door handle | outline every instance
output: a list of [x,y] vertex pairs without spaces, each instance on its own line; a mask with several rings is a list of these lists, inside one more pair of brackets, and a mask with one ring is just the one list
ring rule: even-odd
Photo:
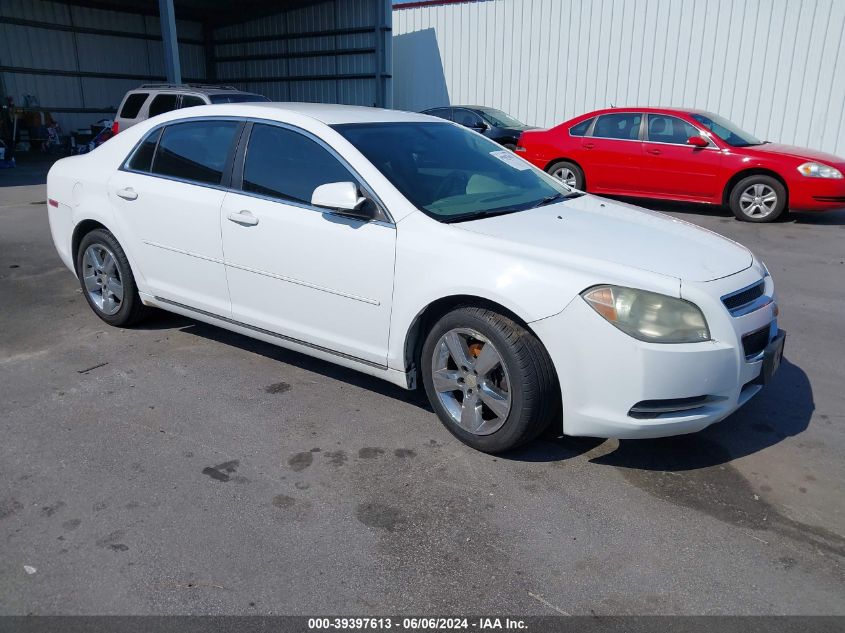
[[134,191],[134,189],[130,187],[126,187],[117,191],[116,195],[121,198],[130,201],[136,200],[138,197],[138,193]]
[[249,210],[243,210],[239,212],[230,212],[227,217],[232,222],[246,226],[253,226],[258,224],[259,220]]
[[593,143],[586,143],[582,144],[582,147],[586,149],[591,149],[595,147],[595,144]]
[[657,149],[647,149],[646,152],[653,155],[659,155],[661,154],[661,150]]

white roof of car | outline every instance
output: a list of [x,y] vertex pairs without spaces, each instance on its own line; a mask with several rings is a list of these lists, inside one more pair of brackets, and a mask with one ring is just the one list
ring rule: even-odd
[[188,113],[208,115],[212,114],[242,116],[253,116],[267,118],[274,118],[273,111],[277,112],[281,119],[286,112],[302,115],[329,125],[349,123],[442,121],[434,117],[411,112],[370,107],[333,104],[286,102],[247,102],[241,103],[210,105],[176,111],[184,115]]

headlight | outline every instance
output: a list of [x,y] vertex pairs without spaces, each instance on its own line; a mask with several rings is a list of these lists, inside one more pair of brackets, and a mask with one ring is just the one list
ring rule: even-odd
[[688,343],[706,341],[710,339],[710,334],[704,315],[698,307],[690,302],[656,293],[624,287],[603,285],[590,288],[581,294],[585,301],[603,317],[619,329],[631,336],[642,341],[660,343]]
[[809,177],[835,179],[842,179],[843,175],[839,170],[824,164],[816,162],[807,162],[800,165],[797,169],[804,176]]

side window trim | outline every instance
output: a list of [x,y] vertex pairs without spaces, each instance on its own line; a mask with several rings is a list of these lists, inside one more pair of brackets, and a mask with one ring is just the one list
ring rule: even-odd
[[[232,172],[232,179],[229,190],[238,194],[293,206],[321,213],[332,213],[331,210],[295,200],[266,195],[255,192],[243,190],[243,174],[249,142],[254,124],[274,126],[300,134],[311,140],[325,150],[343,166],[351,175],[357,184],[376,205],[379,211],[379,218],[375,221],[395,227],[394,221],[387,210],[386,206],[367,182],[352,166],[349,162],[323,140],[308,131],[289,124],[277,121],[252,118],[244,120],[249,129],[243,131],[235,160],[236,164]],[[339,212],[335,215],[344,215]]]
[[[236,152],[243,134],[243,129],[245,125],[245,121],[239,117],[224,116],[220,117],[202,117],[178,120],[161,123],[150,129],[136,144],[121,164],[118,170],[130,173],[179,182],[192,185],[227,191],[230,190],[230,186]],[[167,127],[185,123],[202,122],[206,121],[228,121],[240,124],[235,133],[222,172],[221,183],[216,185],[211,183],[196,181],[179,177],[156,173],[152,171],[162,138]],[[154,134],[161,129],[151,161],[150,171],[143,171],[130,168],[128,163],[150,135]]]
[[[304,135],[325,149],[345,167],[354,177],[359,185],[378,208],[380,217],[374,222],[395,227],[395,223],[386,206],[376,192],[349,162],[321,139],[308,131],[290,124],[272,120],[226,116],[206,116],[202,117],[187,118],[161,123],[150,129],[136,144],[125,158],[118,170],[154,178],[160,178],[198,186],[206,187],[292,205],[322,213],[331,212],[326,209],[292,201],[284,201],[241,189],[247,145],[253,124],[258,123],[285,128]],[[128,163],[147,137],[160,129],[174,124],[200,121],[234,121],[241,124],[240,132],[235,134],[236,141],[232,145],[224,170],[223,182],[228,184],[213,185],[129,168]],[[163,134],[163,130],[157,141],[153,157],[153,161]]]
[[708,141],[708,145],[702,149],[712,149],[719,150],[719,148],[708,134],[704,133],[698,126],[675,115],[654,113],[647,113],[643,116],[646,123],[642,137],[642,141],[650,143],[668,145],[678,147],[686,147],[685,143],[669,143],[662,141],[651,140],[648,133],[648,120],[651,114],[664,117],[673,118],[682,122],[694,128],[699,134],[703,138]]

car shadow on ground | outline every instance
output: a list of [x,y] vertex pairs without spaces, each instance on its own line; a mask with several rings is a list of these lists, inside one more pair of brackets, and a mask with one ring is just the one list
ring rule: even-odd
[[[614,199],[658,212],[697,216],[709,216],[718,218],[720,222],[738,221],[727,207],[687,202],[683,202],[621,197],[612,197]],[[845,226],[845,208],[838,210],[819,212],[790,212],[782,216],[775,224],[820,225]]]
[[230,346],[308,371],[389,397],[404,401],[433,413],[422,391],[408,391],[386,381],[298,352],[284,348],[225,329],[161,310],[155,310],[152,315],[134,328],[141,330],[175,330]]
[[[811,385],[805,372],[785,358],[773,381],[743,407],[721,422],[697,433],[666,438],[639,440],[620,440],[616,449],[592,458],[592,463],[631,469],[658,471],[687,471],[719,465],[763,450],[803,431],[808,427],[815,407]],[[176,329],[182,332],[234,347],[284,363],[388,397],[397,399],[434,414],[422,389],[408,391],[380,379],[337,365],[214,326],[169,313],[156,310],[153,315],[136,328],[146,330]],[[563,436],[553,427],[536,440],[515,450],[499,456],[505,460],[528,462],[555,462],[568,460],[598,448],[609,440]]]

